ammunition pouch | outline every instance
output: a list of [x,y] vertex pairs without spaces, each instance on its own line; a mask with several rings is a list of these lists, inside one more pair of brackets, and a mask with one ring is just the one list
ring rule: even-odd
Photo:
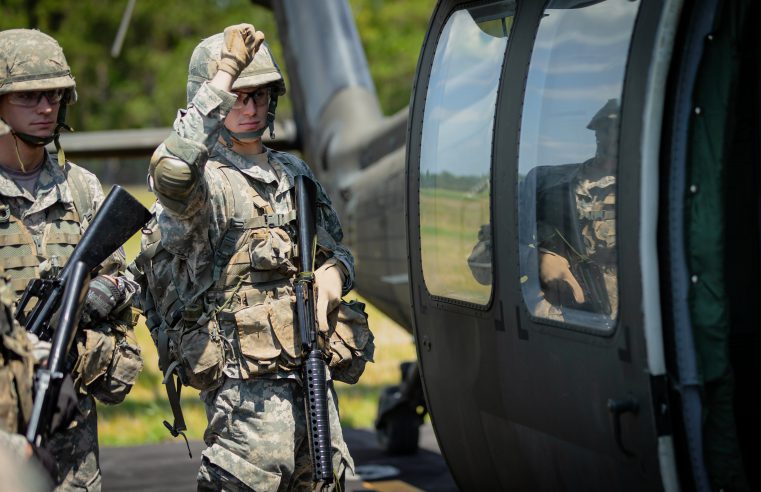
[[115,337],[110,334],[107,326],[100,324],[95,327],[82,330],[77,336],[77,360],[71,372],[78,393],[84,395],[88,393],[86,388],[107,372],[110,366],[114,353],[116,345]]
[[241,367],[249,377],[281,370],[293,370],[301,364],[301,341],[294,325],[294,314],[295,298],[289,279],[282,278],[271,283],[240,291],[236,295],[241,305],[230,311],[221,311],[218,316],[226,333],[233,332],[237,334],[241,358]]
[[139,345],[132,331],[116,334],[115,347],[110,365],[103,377],[95,383],[95,387],[90,388],[92,394],[100,401],[107,404],[116,404],[122,402],[135,383],[143,367],[143,362]]
[[328,323],[329,327],[327,332],[321,331],[321,343],[323,350],[327,349],[330,357],[329,366],[333,379],[350,384],[356,383],[363,372],[368,361],[373,363],[374,351],[374,336],[370,330],[364,304],[357,301],[341,301],[338,307],[328,314]]
[[196,305],[185,308],[179,330],[168,330],[169,337],[175,341],[182,369],[179,373],[183,384],[190,386],[199,390],[209,390],[221,384],[225,362],[225,352],[222,338],[217,321],[214,316],[207,313],[201,313]]

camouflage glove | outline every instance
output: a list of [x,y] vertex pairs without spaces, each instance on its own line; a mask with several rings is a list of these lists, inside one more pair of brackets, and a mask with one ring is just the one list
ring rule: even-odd
[[554,282],[565,282],[571,289],[575,302],[580,304],[585,302],[585,296],[582,288],[572,273],[568,261],[563,257],[551,252],[545,251],[540,255],[539,264],[539,271],[541,284],[546,286]]
[[328,314],[339,306],[343,289],[344,277],[338,262],[335,258],[330,258],[320,267],[315,272],[316,310],[317,320],[320,330],[324,331],[328,331],[329,326],[327,318]]
[[117,306],[124,300],[124,294],[119,288],[115,280],[108,276],[100,275],[93,279],[90,283],[86,298],[83,319],[86,322],[105,319],[113,310]]
[[249,24],[239,24],[225,28],[224,33],[224,44],[222,48],[221,58],[218,63],[218,69],[231,75],[236,79],[239,75],[252,60],[259,47],[264,40],[264,35],[261,31],[256,31],[253,25]]

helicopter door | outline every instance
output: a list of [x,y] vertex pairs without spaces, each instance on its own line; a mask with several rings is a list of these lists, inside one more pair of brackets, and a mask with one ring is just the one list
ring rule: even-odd
[[437,437],[458,485],[483,489],[554,490],[562,486],[585,490],[638,490],[662,487],[658,461],[658,441],[642,323],[641,273],[639,267],[639,161],[637,152],[622,153],[621,148],[639,148],[641,113],[637,114],[647,72],[626,74],[631,53],[650,54],[656,22],[636,22],[643,2],[624,0],[583,1],[551,0],[545,4],[513,2],[439,2],[421,57],[411,115],[408,156],[410,265],[416,337],[424,387]]

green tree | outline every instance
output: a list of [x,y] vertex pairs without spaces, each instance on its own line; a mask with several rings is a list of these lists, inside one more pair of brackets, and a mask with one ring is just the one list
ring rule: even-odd
[[[246,0],[191,0],[175,1],[137,0],[120,55],[113,59],[110,53],[127,1],[107,2],[88,0],[62,2],[58,0],[0,0],[0,29],[21,28],[37,28],[56,38],[63,47],[77,82],[80,99],[69,115],[69,122],[75,129],[86,131],[112,129],[161,127],[172,125],[177,108],[186,106],[185,89],[188,61],[193,49],[203,37],[222,31],[226,25],[249,21],[265,32],[276,57],[283,60],[274,18],[271,12]],[[389,114],[407,106],[418,55],[434,0],[395,2],[376,0],[350,0],[360,34],[384,111]],[[283,115],[290,113],[290,101],[286,97],[279,109]]]

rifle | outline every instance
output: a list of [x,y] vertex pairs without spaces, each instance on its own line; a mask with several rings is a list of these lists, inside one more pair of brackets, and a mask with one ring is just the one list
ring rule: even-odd
[[[102,204],[92,222],[82,236],[63,270],[53,279],[34,279],[30,281],[20,299],[14,316],[29,332],[35,334],[40,340],[50,340],[54,336],[50,324],[51,320],[61,301],[68,278],[78,262],[83,262],[89,274],[134,234],[144,226],[151,217],[150,212],[120,186],[114,186]],[[25,310],[31,299],[37,299],[36,303],[29,313],[25,315]]]
[[302,366],[304,395],[307,424],[313,470],[313,483],[331,484],[333,479],[331,443],[327,397],[326,362],[317,342],[318,333],[315,318],[314,275],[313,269],[316,246],[316,185],[309,177],[299,175],[295,177],[296,193],[296,209],[298,232],[299,272],[296,277],[295,286],[297,321],[302,343],[302,353],[306,355]]
[[88,288],[90,273],[87,265],[82,261],[77,261],[71,269],[64,289],[60,316],[58,326],[55,332],[47,364],[38,368],[35,374],[35,396],[32,411],[27,429],[26,437],[29,442],[39,446],[43,437],[50,428],[50,424],[63,380],[67,371],[67,355],[75,337],[77,327]]

